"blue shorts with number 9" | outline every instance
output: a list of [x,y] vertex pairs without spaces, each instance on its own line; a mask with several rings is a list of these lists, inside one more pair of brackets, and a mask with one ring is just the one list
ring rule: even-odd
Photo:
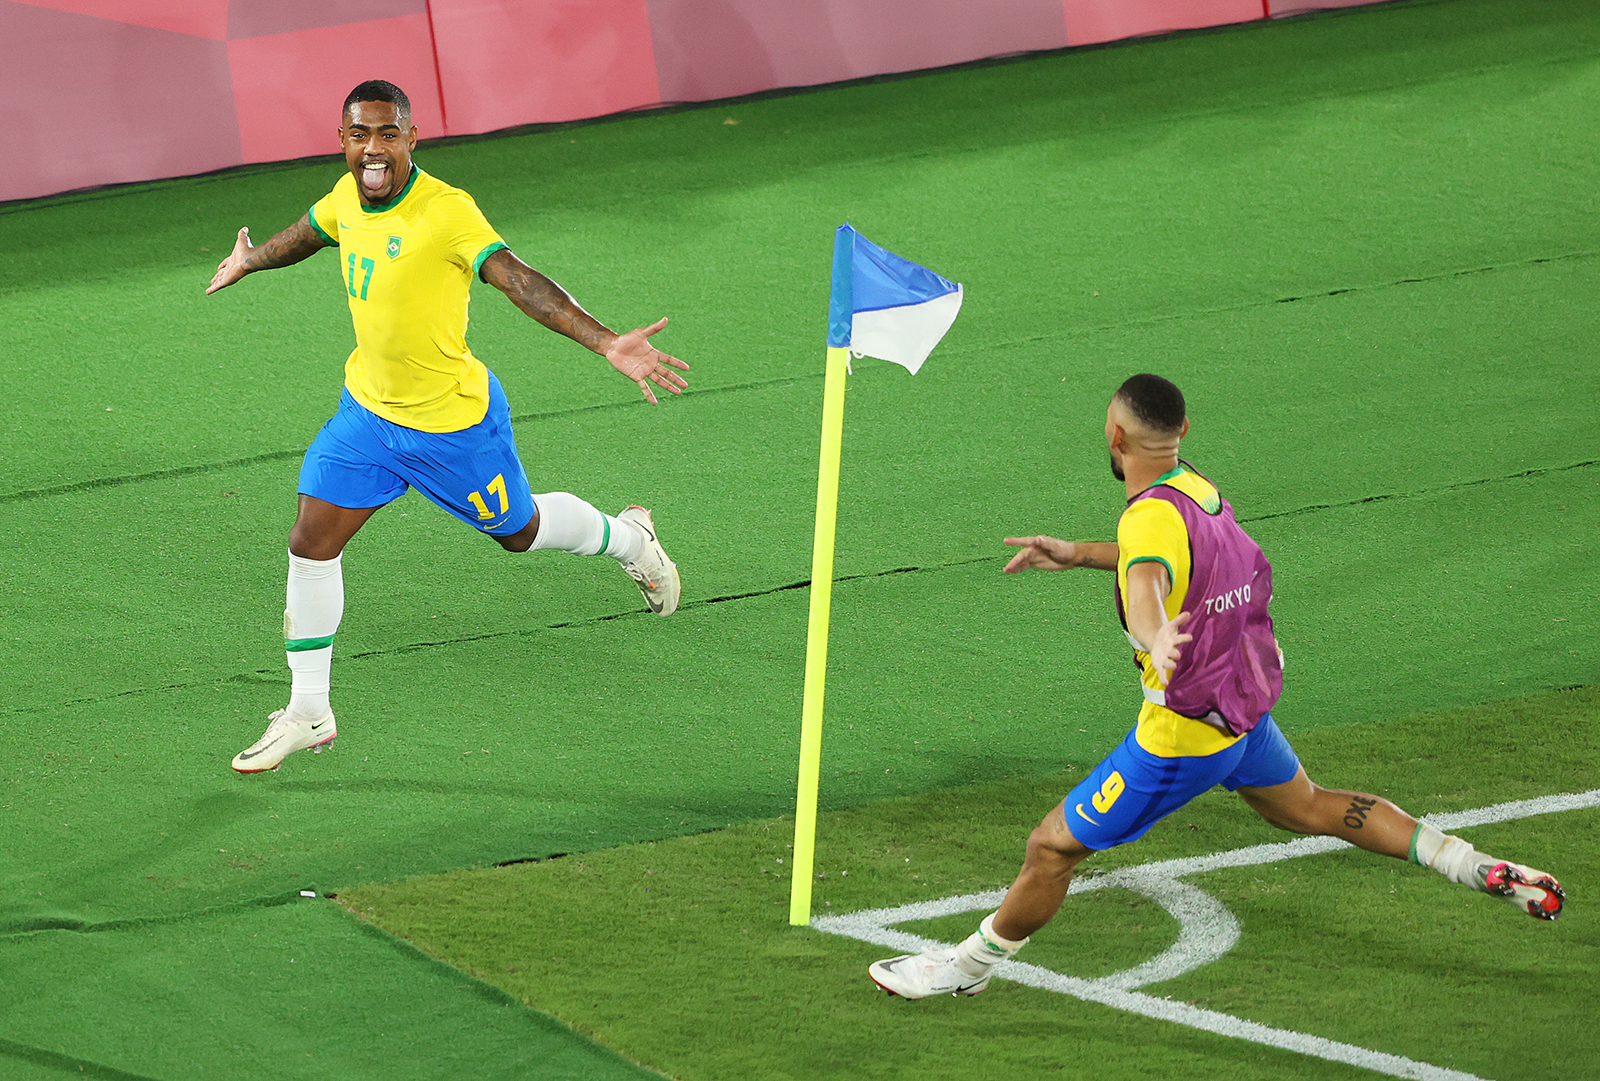
[[1140,838],[1159,820],[1219,783],[1231,791],[1241,787],[1266,787],[1289,782],[1300,768],[1297,757],[1268,712],[1254,729],[1220,752],[1204,757],[1164,757],[1153,755],[1138,745],[1133,732],[1066,796],[1063,806],[1066,822],[1074,838],[1087,848],[1101,851]]
[[298,492],[346,508],[381,507],[402,495],[409,485],[454,516],[492,536],[511,536],[528,525],[534,510],[529,484],[514,441],[508,403],[499,380],[489,373],[490,402],[485,418],[474,426],[456,432],[428,433],[395,424],[362,407],[345,389],[336,415],[325,424],[305,454],[298,485]]

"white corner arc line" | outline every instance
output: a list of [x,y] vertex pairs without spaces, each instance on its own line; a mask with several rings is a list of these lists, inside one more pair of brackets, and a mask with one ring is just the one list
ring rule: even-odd
[[[1094,980],[1069,977],[1019,961],[1001,962],[994,973],[999,977],[1149,1017],[1416,1081],[1486,1081],[1476,1075],[1286,1029],[1280,1029],[1168,999],[1140,993],[1131,988],[1170,978],[1222,957],[1238,940],[1238,923],[1224,907],[1194,886],[1176,881],[1180,877],[1219,869],[1262,864],[1354,847],[1331,837],[1312,837],[1284,843],[1256,845],[1206,856],[1152,862],[1073,882],[1070,894],[1115,887],[1132,889],[1155,899],[1180,922],[1179,941],[1163,954],[1135,968]],[[990,891],[813,919],[812,928],[910,953],[949,948],[946,944],[894,929],[893,925],[998,907],[1005,891]],[[1427,816],[1426,820],[1443,829],[1459,829],[1552,813],[1600,807],[1600,788],[1586,791],[1509,802],[1471,810]]]

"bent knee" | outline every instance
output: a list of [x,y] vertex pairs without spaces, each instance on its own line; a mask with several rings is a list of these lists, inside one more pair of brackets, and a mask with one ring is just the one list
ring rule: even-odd
[[1047,822],[1038,826],[1030,833],[1026,847],[1026,859],[1030,864],[1055,866],[1068,870],[1088,852],[1068,833]]
[[531,536],[525,536],[521,533],[510,536],[492,538],[508,552],[518,553],[527,552],[532,546],[535,539]]
[[1054,840],[1052,831],[1041,825],[1032,830],[1025,845],[1030,859],[1037,854],[1045,854],[1060,851]]
[[324,538],[307,535],[296,529],[290,532],[288,547],[290,554],[302,559],[317,561],[328,561],[337,558],[342,552],[342,545]]

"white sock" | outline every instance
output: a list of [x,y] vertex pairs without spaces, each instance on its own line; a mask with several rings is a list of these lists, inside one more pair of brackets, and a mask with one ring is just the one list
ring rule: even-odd
[[552,492],[532,496],[540,518],[539,528],[531,550],[555,549],[578,555],[605,554],[624,562],[635,559],[642,549],[643,539],[637,528],[604,513],[575,495],[565,492]]
[[994,916],[998,913],[992,913],[981,922],[979,930],[962,942],[957,948],[957,965],[967,976],[982,977],[997,962],[1011,958],[1028,942],[1028,938],[1018,941],[1006,939],[998,935],[993,928]]
[[332,640],[342,618],[344,599],[341,556],[327,561],[304,559],[290,553],[284,631],[286,654],[292,677],[290,711],[301,716],[316,718],[328,712],[331,675]]
[[1456,883],[1470,885],[1476,888],[1479,884],[1474,873],[1478,866],[1490,859],[1464,840],[1444,833],[1430,824],[1420,821],[1411,841],[1411,858],[1414,863],[1434,869]]

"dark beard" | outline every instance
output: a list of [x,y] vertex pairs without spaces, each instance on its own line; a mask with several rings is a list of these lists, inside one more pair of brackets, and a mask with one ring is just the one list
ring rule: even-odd
[[1110,458],[1110,469],[1112,474],[1117,481],[1125,481],[1125,472],[1113,455]]

